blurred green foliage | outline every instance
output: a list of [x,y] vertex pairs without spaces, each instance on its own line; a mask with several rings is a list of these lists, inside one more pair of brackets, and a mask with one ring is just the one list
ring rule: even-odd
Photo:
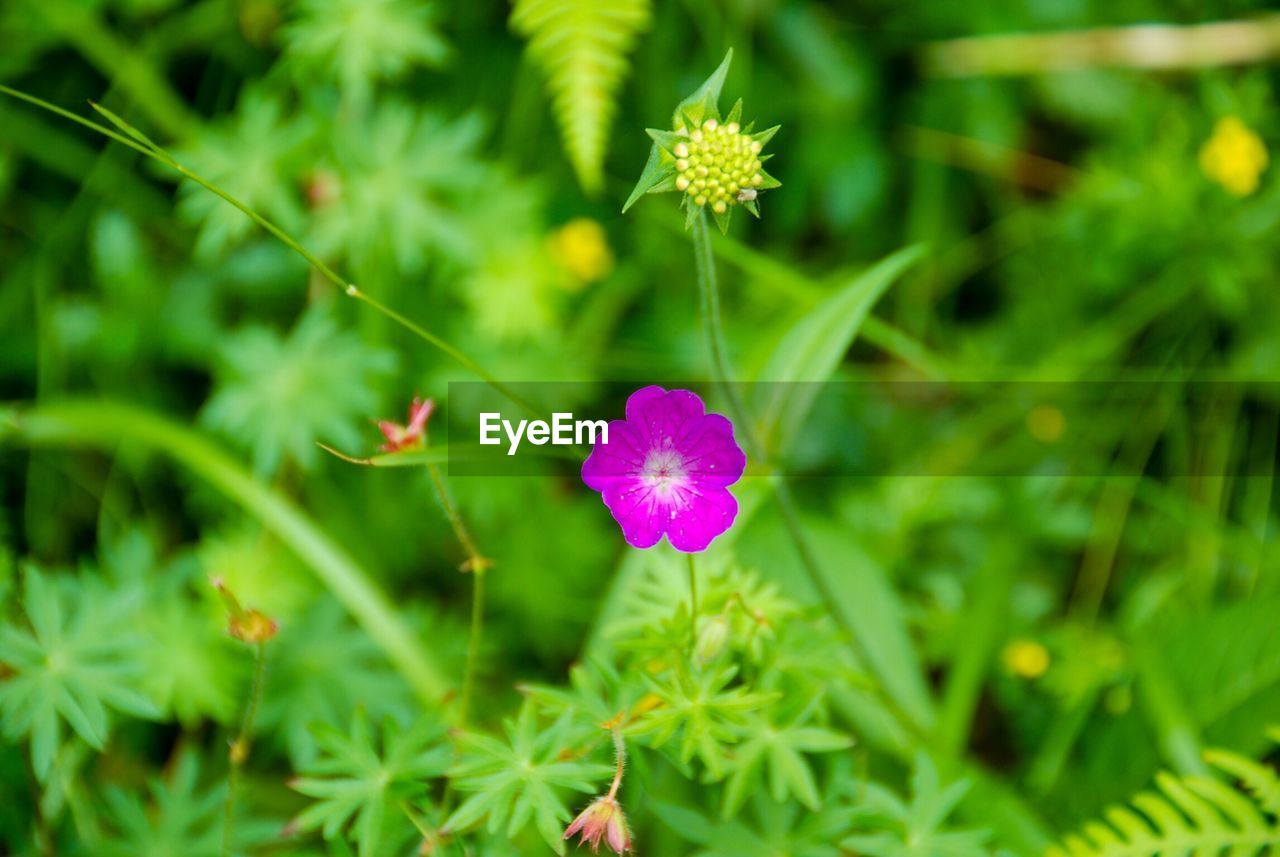
[[[1280,364],[1279,181],[1257,152],[1277,147],[1275,21],[1255,2],[886,3],[797,0],[476,0],[12,0],[0,5],[0,82],[117,129],[84,104],[91,98],[165,147],[178,162],[272,221],[345,278],[505,381],[599,381],[600,400],[570,404],[607,411],[606,385],[710,379],[693,257],[673,196],[654,196],[619,214],[657,128],[734,47],[724,93],[778,132],[764,219],[740,218],[713,240],[729,351],[743,381],[1100,382],[1089,410],[996,397],[927,435],[900,427],[883,396],[824,397],[818,387],[764,385],[748,404],[768,462],[793,474],[794,521],[765,477],[739,483],[740,521],[699,560],[696,610],[682,556],[626,549],[606,511],[565,462],[539,477],[445,479],[461,519],[495,568],[477,578],[423,467],[359,467],[322,452],[319,443],[363,459],[383,440],[371,424],[475,374],[340,289],[230,204],[140,152],[14,98],[0,97],[0,402],[0,524],[0,855],[529,854],[568,850],[562,829],[614,776],[611,730],[630,750],[620,798],[639,853],[682,855],[1032,855],[1243,853],[1280,849],[1273,724],[1280,723],[1280,566],[1273,496],[1280,404],[1271,383]],[[1268,49],[1242,63],[1138,68],[1138,57],[1047,69],[1061,32],[1156,23],[1191,26],[1238,20]],[[956,38],[1030,36],[1016,75],[939,64]],[[212,578],[280,623],[257,680],[254,647],[230,638]],[[1134,415],[1112,384],[1154,378],[1175,395]],[[1017,477],[987,476],[1029,445],[1047,464]],[[1068,440],[1092,440],[1075,476],[1056,476]],[[476,581],[484,581],[483,632],[468,651]],[[1209,400],[1180,392],[1195,380],[1219,382]],[[815,589],[795,527],[824,575]],[[443,443],[445,412],[427,434]],[[870,460],[873,476],[841,476]]]

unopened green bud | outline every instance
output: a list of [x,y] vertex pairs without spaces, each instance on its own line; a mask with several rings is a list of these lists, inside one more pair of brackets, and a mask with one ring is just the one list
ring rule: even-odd
[[717,615],[709,620],[698,636],[694,651],[694,657],[700,663],[705,664],[717,658],[723,650],[729,635],[729,623],[723,615]]

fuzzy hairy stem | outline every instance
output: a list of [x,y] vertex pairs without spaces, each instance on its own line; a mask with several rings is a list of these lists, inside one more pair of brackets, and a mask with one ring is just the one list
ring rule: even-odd
[[624,774],[627,756],[625,743],[620,726],[615,726],[610,730],[615,753],[615,773],[607,797],[610,801],[615,799],[620,788]]

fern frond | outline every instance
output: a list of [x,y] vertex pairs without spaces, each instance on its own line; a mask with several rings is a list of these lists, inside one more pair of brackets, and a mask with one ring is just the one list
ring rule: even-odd
[[1196,776],[1179,777],[1163,772],[1156,777],[1157,790],[1138,794],[1128,806],[1116,806],[1105,812],[1105,820],[1088,823],[1080,832],[1048,850],[1045,857],[1199,857],[1247,857],[1276,854],[1280,847],[1280,813],[1270,799],[1279,796],[1269,791],[1277,786],[1275,774],[1258,762],[1219,750],[1205,754],[1209,762],[1243,783],[1256,797],[1251,798],[1213,778]]
[[648,26],[651,14],[651,0],[516,0],[511,19],[512,27],[528,40],[528,52],[544,73],[564,143],[580,183],[587,193],[597,193],[603,182],[603,164],[610,123],[616,109],[617,90],[629,70],[629,55],[639,33]]
[[1221,750],[1208,750],[1204,754],[1206,761],[1236,778],[1255,798],[1264,809],[1274,815],[1280,815],[1280,777],[1271,769],[1231,751]]

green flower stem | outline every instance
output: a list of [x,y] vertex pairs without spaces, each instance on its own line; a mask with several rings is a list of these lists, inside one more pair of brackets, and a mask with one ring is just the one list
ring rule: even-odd
[[122,442],[164,453],[212,485],[255,517],[311,569],[384,652],[422,701],[435,707],[444,698],[450,684],[445,673],[402,623],[389,599],[355,560],[287,499],[263,485],[229,455],[191,429],[170,419],[126,405],[102,400],[81,400],[41,406],[25,411],[0,407],[0,444],[13,439],[32,445],[85,446],[112,449]]
[[468,557],[464,567],[472,576],[472,599],[468,645],[457,716],[459,725],[465,727],[467,723],[474,686],[479,654],[483,638],[485,589],[485,577],[492,562],[481,554],[450,495],[438,466],[434,463],[428,463],[427,468],[440,504],[457,538]]
[[476,677],[478,660],[483,637],[485,600],[485,581],[488,571],[482,567],[472,572],[473,587],[472,592],[472,603],[468,643],[458,717],[461,724],[466,725]]
[[759,452],[753,426],[747,418],[747,411],[732,380],[734,376],[723,339],[718,285],[716,279],[715,264],[706,214],[704,210],[698,212],[691,226],[695,257],[695,268],[699,285],[704,331],[711,357],[716,380],[721,387],[732,410],[735,422],[741,429],[749,454],[754,456]]
[[[739,394],[732,382],[733,376],[723,337],[715,264],[705,212],[699,212],[692,224],[695,264],[701,299],[703,325],[717,381],[724,390],[736,427],[741,429],[742,438],[749,457],[760,459],[759,452],[763,447],[755,436],[755,427]],[[826,571],[819,562],[799,514],[798,507],[784,477],[775,473],[770,482],[785,527],[809,580],[827,612],[845,633],[859,656],[864,662],[875,664],[876,660],[865,655],[869,648],[859,634],[858,629],[839,607],[839,600]],[[918,732],[922,724],[900,711],[903,722]],[[893,701],[886,697],[886,705]]]
[[[728,236],[710,234],[710,245],[715,256],[722,261],[768,285],[771,290],[795,303],[807,308],[812,307],[829,294],[827,287],[800,271]],[[916,370],[930,380],[946,380],[953,377],[955,370],[942,359],[913,337],[875,315],[866,315],[859,329],[859,337]],[[654,215],[652,221],[673,232],[681,228],[669,218],[660,218]]]
[[[365,304],[451,358],[483,380],[499,393],[520,407],[535,414],[537,410],[459,349],[362,291],[309,251],[287,233],[234,196],[183,166],[164,150],[133,129],[126,127],[128,133],[120,133],[38,98],[0,84],[0,92],[46,110],[90,129],[161,163],[222,199],[242,212],[271,235],[300,256],[343,294]],[[100,108],[96,108],[115,122],[124,123]]]
[[224,818],[222,852],[223,857],[230,857],[232,850],[232,834],[234,822],[234,808],[240,770],[247,760],[253,726],[263,693],[266,655],[266,641],[259,641],[256,646],[255,669],[248,704],[244,713],[239,733],[231,746],[229,757],[228,789],[224,807]]
[[692,662],[696,651],[697,641],[698,596],[697,587],[697,578],[695,560],[695,554],[688,552],[687,557],[690,592],[690,623],[689,646],[689,657]]

